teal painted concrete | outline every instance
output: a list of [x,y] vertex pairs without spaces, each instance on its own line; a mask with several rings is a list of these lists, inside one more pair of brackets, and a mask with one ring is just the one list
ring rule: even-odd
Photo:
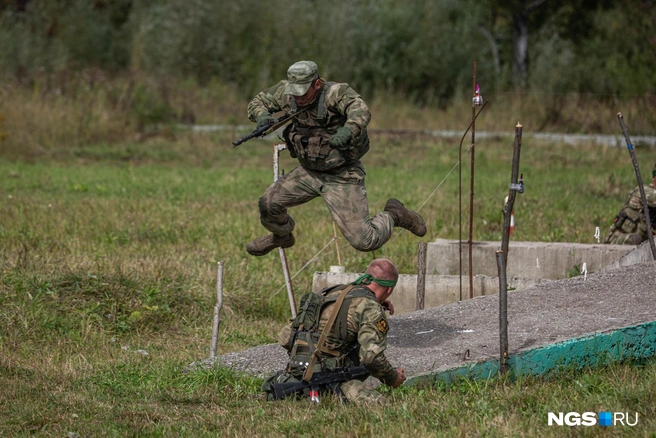
[[[578,369],[603,365],[612,362],[619,362],[631,359],[643,359],[656,357],[656,321],[607,332],[576,338],[562,342],[521,352],[510,356],[508,361],[510,377],[516,377],[534,375],[544,375],[562,369]],[[460,378],[477,379],[487,379],[497,376],[499,372],[499,360],[489,360],[440,372],[412,377],[405,384],[409,386],[419,384],[442,382],[449,384]]]

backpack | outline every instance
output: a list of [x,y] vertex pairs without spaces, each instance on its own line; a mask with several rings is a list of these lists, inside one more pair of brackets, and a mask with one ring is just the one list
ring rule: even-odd
[[289,351],[290,358],[287,370],[295,375],[301,375],[310,364],[315,362],[312,359],[318,349],[332,357],[326,358],[319,363],[314,371],[328,371],[338,367],[348,365],[339,360],[348,355],[352,351],[342,352],[330,349],[318,345],[322,333],[319,333],[318,328],[322,310],[325,306],[338,300],[340,294],[332,292],[349,288],[339,309],[335,308],[334,324],[327,329],[336,334],[342,339],[346,338],[348,312],[351,300],[360,297],[375,299],[375,297],[369,290],[351,285],[338,285],[324,289],[317,293],[308,293],[302,296],[299,306],[299,312],[292,322],[290,335],[283,347]]

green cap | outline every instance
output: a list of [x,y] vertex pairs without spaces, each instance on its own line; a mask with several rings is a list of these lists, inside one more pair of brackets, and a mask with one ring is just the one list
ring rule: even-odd
[[311,61],[299,61],[290,66],[287,72],[288,79],[288,83],[283,93],[295,96],[303,96],[308,90],[311,83],[319,77],[317,64]]

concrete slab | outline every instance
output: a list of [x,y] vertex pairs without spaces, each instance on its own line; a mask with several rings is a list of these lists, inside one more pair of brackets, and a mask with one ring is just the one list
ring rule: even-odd
[[[597,333],[605,333],[656,321],[656,262],[652,261],[614,269],[608,269],[583,277],[550,281],[524,290],[509,292],[508,297],[508,317],[509,353],[511,357],[526,351]],[[389,345],[386,354],[393,365],[403,367],[409,376],[443,372],[447,370],[482,362],[499,359],[499,304],[497,295],[491,295],[397,316],[390,317]],[[263,376],[286,366],[286,353],[278,344],[270,344],[220,356],[217,362],[234,369]],[[276,337],[276,330],[272,330],[271,336]]]
[[[636,248],[635,246],[625,245],[587,244],[536,242],[521,242],[511,241],[509,245],[507,269],[507,278],[566,279],[569,273],[579,269],[585,263],[589,273],[596,272],[618,260]],[[460,255],[461,247],[458,240],[439,239],[427,244],[427,274],[440,275],[458,275],[460,270]],[[481,241],[472,243],[472,271],[474,275],[498,276],[495,252],[501,248],[501,242]],[[462,257],[463,275],[469,276],[468,262],[469,258],[469,250],[467,242],[462,243]]]

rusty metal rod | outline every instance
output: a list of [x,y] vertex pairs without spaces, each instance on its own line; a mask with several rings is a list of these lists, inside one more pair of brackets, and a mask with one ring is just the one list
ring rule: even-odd
[[[473,259],[472,255],[473,249],[473,220],[474,198],[474,184],[475,144],[475,130],[476,106],[473,99],[472,102],[472,123],[471,134],[470,175],[470,198],[469,221],[468,251],[469,261],[469,295],[470,299],[473,298]],[[473,85],[472,98],[476,97],[476,61],[474,58],[473,63]]]
[[643,210],[647,226],[648,238],[649,241],[653,259],[656,260],[656,248],[653,235],[651,228],[651,220],[650,215],[640,171],[633,145],[632,144],[621,112],[618,112],[617,117],[622,128],[625,139],[633,164],[637,180],[643,206]]
[[515,135],[510,188],[507,202],[504,208],[504,220],[501,249],[504,255],[505,265],[507,263],[510,229],[511,218],[514,206],[515,199],[517,191],[523,192],[523,182],[518,184],[519,165],[522,139],[522,125],[518,122],[515,128]]
[[416,310],[420,310],[424,309],[425,291],[426,267],[427,244],[424,242],[420,242],[418,245],[418,269],[417,280],[416,303]]
[[499,279],[499,323],[500,345],[500,363],[499,369],[502,376],[506,374],[508,367],[508,331],[507,308],[507,288],[506,265],[504,254],[502,250],[496,250],[496,257]]
[[[459,182],[458,196],[459,202],[459,213],[458,217],[459,229],[459,275],[460,279],[459,284],[459,300],[462,301],[462,226],[461,203],[462,194],[461,187],[461,183]],[[458,164],[460,168],[462,161],[462,146],[464,139],[469,131],[472,125],[480,114],[485,106],[488,104],[486,100],[481,106],[475,117],[465,131],[460,141],[459,148],[459,159]],[[460,169],[459,171],[459,180],[460,178]]]

